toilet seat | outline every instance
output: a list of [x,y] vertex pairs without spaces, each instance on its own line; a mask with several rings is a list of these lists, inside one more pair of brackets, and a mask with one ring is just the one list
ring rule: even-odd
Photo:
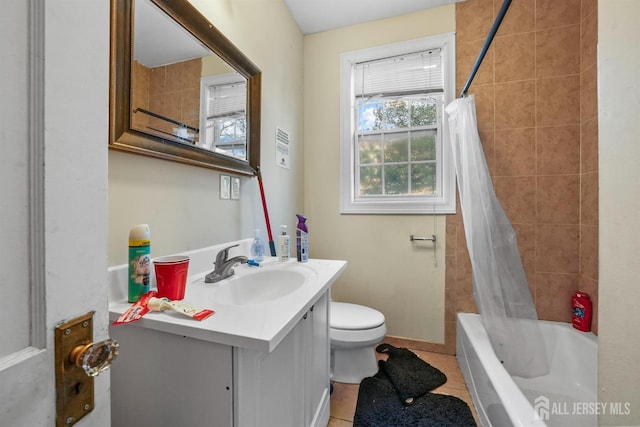
[[353,348],[363,346],[374,345],[381,342],[387,332],[384,315],[378,311],[369,307],[355,304],[338,302],[330,302],[330,334],[331,344],[333,348]]
[[360,331],[374,329],[378,328],[384,324],[385,320],[384,315],[380,312],[369,307],[355,304],[338,302],[330,302],[330,328],[335,330],[352,331]]
[[342,349],[347,348],[353,348],[363,346],[371,346],[380,343],[386,334],[386,325],[382,325],[373,329],[353,330],[345,330],[330,328],[330,338],[332,348],[338,348]]

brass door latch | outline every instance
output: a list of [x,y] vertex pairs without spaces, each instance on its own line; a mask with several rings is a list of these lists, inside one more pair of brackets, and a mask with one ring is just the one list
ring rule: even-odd
[[93,343],[93,316],[95,312],[92,311],[84,315],[57,325],[55,329],[55,363],[56,385],[56,427],[71,426],[94,409],[94,381],[93,377],[107,370],[118,355],[119,347],[118,343],[110,338],[98,343]]

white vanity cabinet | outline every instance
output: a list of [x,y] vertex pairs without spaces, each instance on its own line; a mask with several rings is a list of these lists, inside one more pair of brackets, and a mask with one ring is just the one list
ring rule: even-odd
[[[232,245],[239,254],[248,253],[252,238],[181,253],[190,257],[190,263],[185,302],[215,310],[215,315],[199,321],[171,312],[151,312],[135,323],[110,327],[110,336],[120,343],[120,355],[110,369],[112,427],[327,427],[329,415],[330,362],[329,317],[330,288],[347,266],[346,261],[311,259],[304,264],[296,261],[280,262],[274,257],[267,257],[258,270],[246,265],[236,266],[234,276],[214,284],[204,283],[203,278],[219,252]],[[128,264],[109,268],[109,300],[110,320],[115,321],[132,306],[127,300]],[[223,300],[222,290],[253,293],[240,300]],[[293,276],[303,281],[283,294],[282,284]]]
[[329,292],[328,288],[298,320],[293,327],[272,351],[225,345],[166,332],[129,325],[111,327],[110,335],[120,343],[121,355],[111,369],[112,397],[112,423],[113,427],[134,425],[138,427],[157,426],[206,427],[277,427],[326,426],[329,418]]
[[128,325],[111,327],[110,334],[120,345],[120,355],[111,368],[111,415],[113,427],[204,426],[220,427],[233,426],[233,362],[232,347],[165,332]]
[[330,387],[329,364],[329,334],[328,311],[329,292],[327,292],[302,316],[296,325],[271,353],[241,348],[234,348],[234,367],[237,367],[237,374],[234,378],[236,394],[234,404],[237,426],[261,427],[266,426],[289,427],[311,426],[318,427],[327,425],[329,417],[329,393]]

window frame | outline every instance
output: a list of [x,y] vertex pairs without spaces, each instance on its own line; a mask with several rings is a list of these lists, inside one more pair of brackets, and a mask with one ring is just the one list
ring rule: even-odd
[[[209,103],[210,99],[209,94],[211,87],[222,86],[232,84],[247,84],[246,79],[237,73],[227,73],[218,75],[202,77],[200,81],[200,116],[199,120],[200,126],[200,137],[199,144],[210,150],[224,153],[230,156],[242,159],[246,159],[248,154],[247,151],[247,135],[245,129],[244,142],[240,144],[234,141],[232,145],[244,145],[244,154],[237,154],[230,150],[219,149],[220,136],[214,128],[214,135],[210,145],[208,144],[207,137]],[[246,113],[247,109],[246,102],[242,115],[246,123],[247,116]],[[239,118],[233,118],[235,122]],[[241,138],[236,141],[242,141]]]
[[[455,99],[455,33],[447,33],[391,44],[342,53],[340,57],[340,214],[450,214],[456,212],[455,186],[455,169],[449,144],[448,117],[443,108]],[[356,64],[383,58],[403,55],[431,49],[441,49],[443,61],[444,76],[443,85],[444,90],[443,101],[444,105],[439,110],[438,116],[440,121],[437,126],[439,145],[436,150],[440,152],[438,163],[441,172],[437,188],[441,191],[438,195],[421,196],[411,195],[403,196],[393,195],[356,197],[358,178],[357,174],[359,166],[356,139],[354,79],[353,70]]]

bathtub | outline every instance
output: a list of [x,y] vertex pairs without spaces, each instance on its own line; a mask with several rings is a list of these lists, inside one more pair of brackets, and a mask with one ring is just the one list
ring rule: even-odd
[[597,413],[603,410],[597,403],[597,338],[591,333],[578,332],[567,323],[539,321],[546,348],[550,371],[548,375],[532,378],[511,377],[503,367],[494,352],[479,314],[459,313],[457,317],[457,360],[483,427],[522,426],[597,426]]

